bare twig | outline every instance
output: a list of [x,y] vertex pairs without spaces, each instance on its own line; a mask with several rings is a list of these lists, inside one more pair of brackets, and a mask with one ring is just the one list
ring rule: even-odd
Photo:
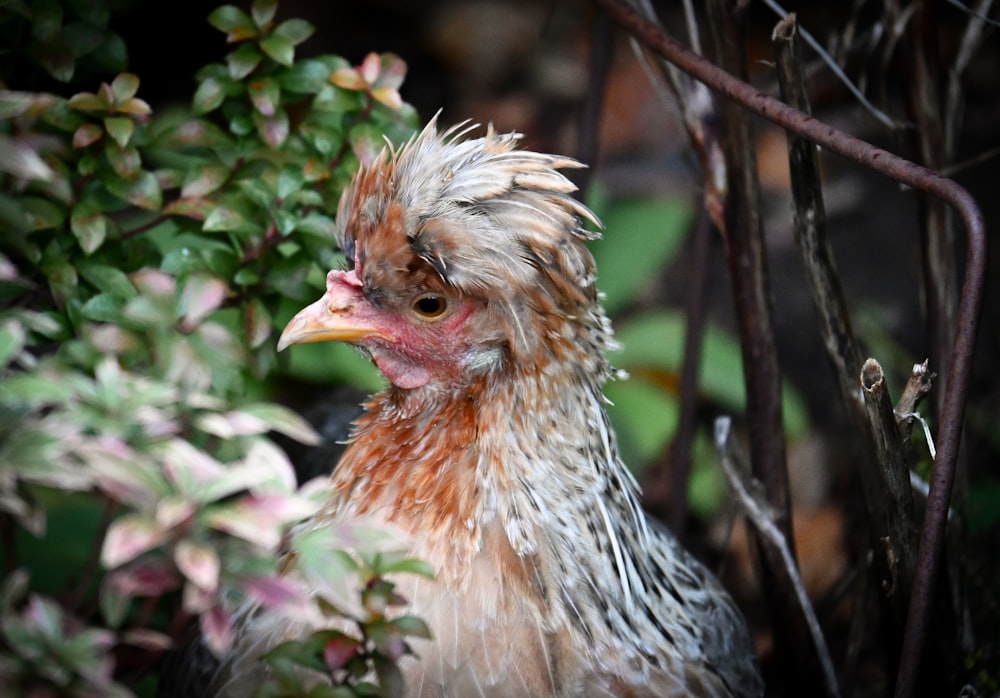
[[881,365],[869,357],[862,367],[860,378],[862,392],[875,442],[879,468],[881,491],[885,503],[882,509],[886,527],[884,539],[890,577],[884,590],[901,620],[905,619],[914,573],[917,545],[917,532],[908,462]]
[[944,150],[949,162],[956,156],[959,126],[961,119],[961,103],[962,87],[961,78],[979,43],[987,23],[1000,27],[1000,23],[994,22],[986,17],[994,0],[979,0],[975,10],[969,10],[955,0],[949,0],[954,4],[958,5],[971,14],[964,31],[953,63],[948,72],[948,79],[946,91],[946,104],[944,114]]
[[[794,559],[789,484],[782,417],[781,384],[773,329],[770,286],[764,241],[756,158],[750,124],[741,108],[730,100],[717,105],[724,138],[722,142],[728,176],[721,231],[724,241],[742,354],[747,400],[746,411],[750,441],[751,462],[754,474],[763,484],[769,504],[779,515],[777,521]],[[761,556],[761,590],[768,608],[775,640],[775,654],[782,666],[781,675],[791,693],[809,692],[815,679],[798,653],[808,644],[808,631],[797,614],[789,613],[792,594],[791,582],[780,553],[765,539],[758,539]],[[714,49],[719,63],[733,74],[746,74],[744,29],[726,0],[710,0],[706,4]]]
[[[837,63],[823,48],[819,43],[807,30],[799,28],[799,32],[806,43],[813,49],[834,75],[877,120],[890,129],[895,129],[901,126],[888,115],[871,103],[861,90],[849,79]],[[763,0],[764,4],[776,14],[782,18],[789,14],[776,0]]]
[[[937,374],[929,370],[927,360],[920,364],[916,364],[912,367],[911,374],[895,406],[895,412],[901,436],[904,441],[909,438],[910,431],[912,427],[913,417],[917,411],[917,407],[922,400],[930,391]],[[928,442],[932,449],[934,444]]]
[[952,357],[938,435],[938,455],[933,473],[922,534],[897,685],[897,697],[913,696],[927,631],[929,610],[939,572],[962,427],[987,261],[987,241],[983,216],[975,201],[966,189],[937,173],[863,141],[786,105],[686,49],[657,25],[646,20],[623,0],[593,0],[649,48],[713,89],[767,119],[836,153],[948,202],[961,215],[967,238],[965,277],[962,285]]
[[[821,334],[840,389],[841,398],[849,414],[858,411],[861,406],[856,380],[857,370],[861,363],[861,355],[856,344],[833,255],[826,232],[826,217],[817,152],[813,144],[791,133],[788,138],[788,145],[792,192],[795,209],[794,231],[802,256],[814,303],[821,317]],[[803,79],[797,39],[799,32],[794,15],[789,15],[776,26],[772,35],[776,51],[776,65],[782,98],[789,104],[805,113],[811,112]]]
[[789,542],[780,526],[781,513],[773,509],[769,504],[760,483],[747,475],[748,468],[743,463],[744,459],[731,435],[731,418],[720,417],[715,420],[715,443],[724,475],[741,508],[758,533],[779,551],[794,590],[796,600],[802,612],[823,671],[827,695],[835,698],[840,695],[836,675],[825,639],[797,568]]

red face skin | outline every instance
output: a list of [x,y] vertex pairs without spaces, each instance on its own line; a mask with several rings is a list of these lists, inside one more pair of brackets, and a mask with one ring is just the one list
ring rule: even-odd
[[427,296],[419,293],[405,303],[377,305],[371,301],[356,270],[333,270],[327,274],[327,290],[324,296],[298,313],[287,325],[279,340],[278,349],[283,349],[291,344],[324,341],[345,341],[361,347],[389,380],[400,389],[414,389],[433,383],[451,383],[461,376],[476,352],[469,342],[463,340],[463,328],[481,304],[471,300],[432,294],[444,304],[443,310],[430,314],[422,311],[416,301]]

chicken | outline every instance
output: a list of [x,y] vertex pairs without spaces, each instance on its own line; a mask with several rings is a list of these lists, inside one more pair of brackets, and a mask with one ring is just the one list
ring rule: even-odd
[[[717,580],[640,508],[637,485],[619,457],[601,386],[613,373],[605,352],[615,347],[610,324],[600,304],[594,261],[584,242],[596,236],[581,226],[596,216],[570,196],[575,188],[558,169],[581,167],[572,159],[517,149],[518,133],[469,138],[470,125],[440,132],[433,120],[421,133],[358,174],[337,209],[338,240],[349,261],[346,269],[329,271],[325,295],[292,318],[278,345],[334,340],[352,343],[388,378],[388,386],[369,400],[333,477],[334,499],[320,516],[390,524],[412,535],[412,555],[431,563],[437,578],[400,577],[398,590],[411,602],[408,611],[427,620],[434,638],[413,641],[415,655],[401,662],[409,696],[757,696],[764,693],[744,619]],[[257,681],[245,660],[293,633],[274,619],[251,619],[216,681],[219,695],[244,696]]]

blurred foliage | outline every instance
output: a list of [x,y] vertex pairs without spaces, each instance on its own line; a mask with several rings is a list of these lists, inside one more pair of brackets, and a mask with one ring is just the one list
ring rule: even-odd
[[[407,67],[397,56],[372,54],[358,67],[334,55],[296,60],[296,49],[313,31],[302,19],[277,20],[274,1],[257,0],[248,11],[223,5],[207,18],[233,48],[223,61],[201,70],[190,108],[157,114],[141,96],[139,77],[127,72],[66,97],[36,90],[37,75],[67,83],[83,73],[77,66],[125,68],[124,42],[107,30],[108,4],[53,1],[3,4],[0,31],[8,42],[0,61],[0,327],[0,528],[6,577],[0,602],[0,679],[5,695],[131,695],[143,667],[170,645],[176,615],[198,618],[205,644],[218,651],[232,638],[231,613],[246,600],[313,618],[341,617],[359,632],[340,638],[359,647],[339,687],[350,695],[384,691],[409,635],[426,636],[423,625],[393,609],[402,602],[382,575],[428,571],[392,550],[373,533],[327,530],[320,555],[310,533],[289,528],[314,513],[326,497],[322,481],[298,486],[289,459],[268,437],[274,432],[311,444],[318,436],[301,417],[268,400],[262,382],[277,368],[273,332],[306,300],[320,295],[326,270],[338,264],[330,212],[359,163],[377,157],[386,137],[397,143],[412,134],[418,118],[397,92]],[[278,573],[278,550],[292,549],[314,576],[340,575],[339,596],[318,595]],[[308,661],[312,647],[284,653],[282,662]],[[286,690],[289,672],[275,671]],[[359,560],[341,551],[361,547]],[[361,681],[371,669],[377,684]]]

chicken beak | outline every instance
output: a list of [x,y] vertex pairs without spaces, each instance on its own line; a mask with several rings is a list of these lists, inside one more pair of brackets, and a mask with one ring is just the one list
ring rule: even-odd
[[330,341],[355,342],[370,337],[383,335],[377,329],[358,322],[352,315],[349,308],[334,308],[330,299],[326,295],[296,314],[284,329],[278,341],[277,347],[278,352],[293,344],[297,344]]

